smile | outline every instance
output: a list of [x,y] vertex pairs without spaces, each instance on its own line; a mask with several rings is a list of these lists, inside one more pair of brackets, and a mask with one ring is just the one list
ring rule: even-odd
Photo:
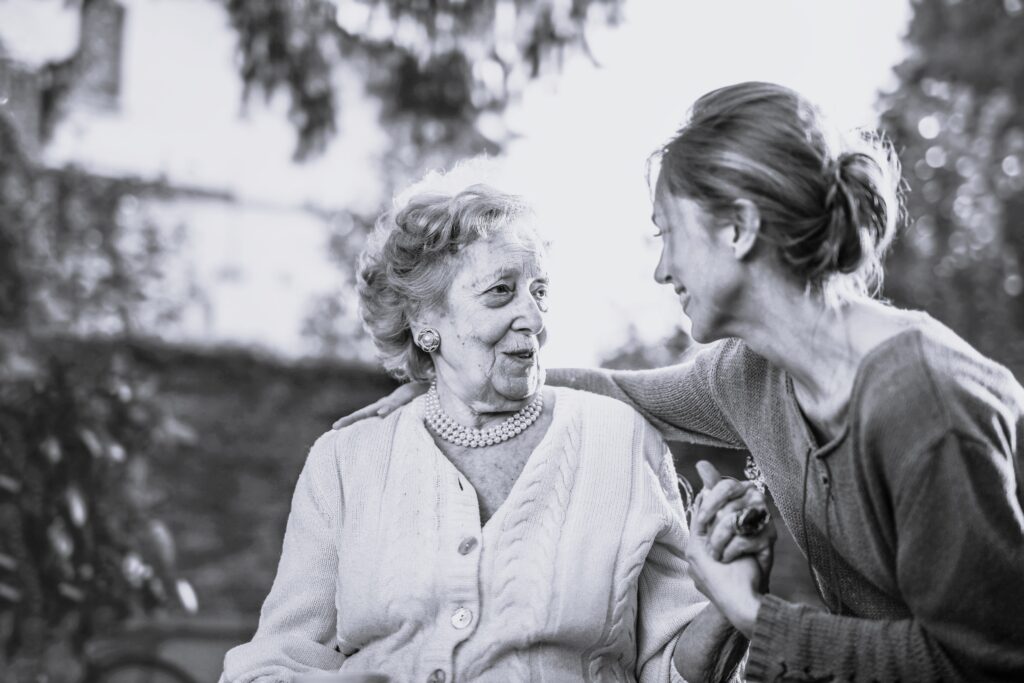
[[685,310],[689,302],[690,298],[688,291],[685,287],[681,287],[676,289],[677,296],[679,300],[680,304]]

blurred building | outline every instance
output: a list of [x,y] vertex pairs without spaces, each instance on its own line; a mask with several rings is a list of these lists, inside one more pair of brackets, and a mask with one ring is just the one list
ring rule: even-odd
[[[363,96],[361,79],[350,70],[339,69],[340,87],[346,94],[337,137],[323,156],[304,162],[294,162],[295,131],[288,119],[288,97],[246,97],[236,63],[236,37],[223,4],[207,0],[7,0],[0,4],[0,108],[14,123],[25,150],[47,169],[75,169],[96,177],[133,179],[133,192],[123,197],[116,215],[128,235],[147,227],[165,251],[152,286],[153,310],[140,306],[134,331],[176,342],[257,345],[275,353],[294,356],[323,350],[325,328],[359,327],[346,291],[345,269],[332,261],[331,240],[358,239],[351,216],[374,212],[382,199],[376,169],[387,143],[372,102]],[[328,349],[344,357],[365,357],[367,349],[342,346]]]

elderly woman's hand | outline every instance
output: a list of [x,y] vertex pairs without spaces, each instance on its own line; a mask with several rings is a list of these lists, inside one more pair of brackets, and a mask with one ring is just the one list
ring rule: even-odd
[[696,466],[704,485],[693,508],[691,531],[706,538],[710,557],[723,563],[729,563],[743,556],[750,556],[756,559],[765,581],[765,590],[773,559],[773,548],[778,535],[770,516],[766,498],[753,482],[723,478],[716,468],[707,461],[700,461]]
[[[720,562],[711,555],[708,535],[692,530],[686,549],[689,575],[700,592],[707,596],[732,625],[749,639],[752,635],[761,602],[762,587],[766,584],[765,575],[754,557],[744,556],[727,563]],[[699,498],[695,503],[696,512],[702,506]]]
[[411,401],[428,390],[430,386],[428,382],[410,382],[400,386],[390,394],[365,407],[339,419],[332,425],[332,429],[338,430],[361,420],[372,417],[383,417]]

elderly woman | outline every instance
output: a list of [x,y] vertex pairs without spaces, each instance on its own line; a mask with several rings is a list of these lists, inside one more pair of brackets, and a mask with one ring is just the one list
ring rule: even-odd
[[[419,194],[383,218],[361,262],[360,293],[363,317],[388,371],[400,379],[432,380],[430,391],[382,420],[367,420],[324,435],[314,445],[296,486],[279,568],[253,640],[228,652],[222,682],[290,681],[298,671],[382,672],[395,681],[673,681],[729,677],[745,644],[719,612],[705,602],[686,573],[685,551],[688,531],[672,461],[660,436],[636,411],[615,400],[569,389],[545,387],[540,351],[544,343],[548,290],[542,247],[529,210],[520,199],[478,184],[455,194]],[[733,563],[738,573],[753,581],[768,569],[747,556]]]

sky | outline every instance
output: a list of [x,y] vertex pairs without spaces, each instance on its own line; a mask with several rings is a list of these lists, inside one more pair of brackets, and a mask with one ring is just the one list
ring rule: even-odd
[[[670,289],[656,285],[651,277],[657,260],[645,166],[646,157],[680,125],[691,102],[708,90],[744,80],[771,80],[793,87],[821,105],[844,128],[874,124],[877,94],[893,85],[892,67],[903,58],[902,36],[910,14],[907,0],[706,0],[702,1],[626,0],[621,25],[591,30],[589,41],[600,67],[580,55],[568,57],[561,69],[529,85],[521,101],[508,110],[505,124],[517,135],[498,162],[494,182],[528,197],[536,205],[551,251],[552,304],[545,361],[548,366],[595,365],[634,335],[653,344],[686,322]],[[178,263],[206,292],[203,308],[183,317],[178,338],[245,343],[290,357],[309,350],[299,331],[310,297],[335,285],[322,223],[302,207],[348,206],[365,211],[384,201],[367,169],[387,148],[373,100],[345,96],[339,135],[322,156],[301,165],[291,162],[295,132],[287,120],[287,98],[256,99],[243,106],[231,32],[222,5],[212,0],[122,0],[126,10],[122,95],[116,112],[74,108],[61,122],[46,150],[47,164],[76,164],[102,173],[137,175],[235,196],[245,207],[238,211],[196,200],[193,205],[149,207],[160,220],[196,225]],[[7,50],[30,64],[64,57],[73,49],[77,26],[65,0],[0,0],[0,36]],[[358,85],[358,75],[341,73],[342,86]]]

